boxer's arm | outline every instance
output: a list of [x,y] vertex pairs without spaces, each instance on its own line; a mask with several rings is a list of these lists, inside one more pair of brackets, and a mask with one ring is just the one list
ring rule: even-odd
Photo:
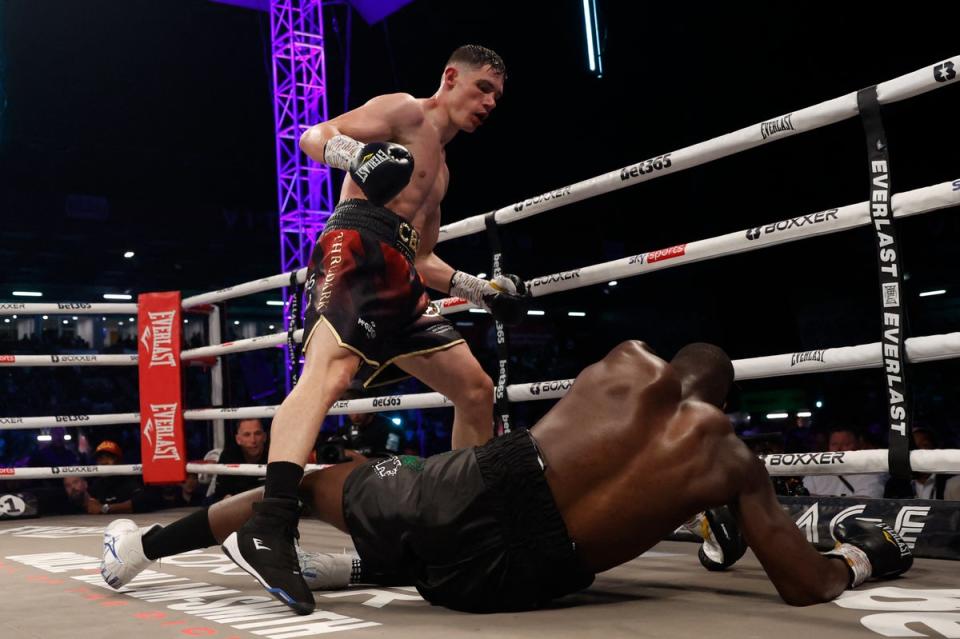
[[451,280],[455,271],[455,269],[448,264],[432,252],[422,255],[418,255],[415,264],[417,270],[421,275],[425,283],[428,287],[446,294],[449,293]]
[[328,141],[337,136],[344,136],[360,143],[395,140],[400,132],[419,123],[423,117],[422,110],[415,98],[408,94],[390,94],[376,97],[359,107],[330,120],[315,125],[306,130],[300,138],[300,148],[315,161],[329,164],[324,158],[325,148]]

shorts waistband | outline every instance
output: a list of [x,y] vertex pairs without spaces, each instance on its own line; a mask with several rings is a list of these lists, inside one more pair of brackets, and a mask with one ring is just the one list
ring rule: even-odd
[[400,251],[412,264],[415,260],[420,241],[420,234],[412,225],[387,208],[375,205],[364,199],[349,199],[341,202],[337,205],[333,214],[325,224],[324,231],[341,229],[356,230],[366,235],[392,245]]

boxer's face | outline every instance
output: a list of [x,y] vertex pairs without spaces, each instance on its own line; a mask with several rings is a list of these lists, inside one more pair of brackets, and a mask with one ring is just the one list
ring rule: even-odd
[[476,69],[466,65],[447,67],[447,81],[451,82],[450,107],[451,118],[461,131],[472,132],[482,125],[503,95],[503,76],[491,70],[489,65]]

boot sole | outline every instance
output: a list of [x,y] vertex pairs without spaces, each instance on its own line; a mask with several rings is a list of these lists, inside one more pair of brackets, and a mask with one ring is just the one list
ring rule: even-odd
[[260,574],[244,559],[239,549],[237,532],[235,532],[225,539],[221,547],[227,556],[238,566],[257,580],[264,589],[299,615],[307,615],[313,613],[315,609],[315,602],[306,603],[297,601],[282,589],[270,586]]

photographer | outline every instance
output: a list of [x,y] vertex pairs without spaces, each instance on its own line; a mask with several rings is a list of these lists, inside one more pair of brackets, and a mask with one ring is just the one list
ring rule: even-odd
[[[353,450],[367,457],[395,455],[400,452],[403,439],[403,431],[386,417],[378,413],[351,413],[333,435],[321,440],[317,448],[317,462],[321,464],[342,463],[350,458],[346,451]],[[361,393],[349,390],[342,399],[357,399],[362,397]]]

